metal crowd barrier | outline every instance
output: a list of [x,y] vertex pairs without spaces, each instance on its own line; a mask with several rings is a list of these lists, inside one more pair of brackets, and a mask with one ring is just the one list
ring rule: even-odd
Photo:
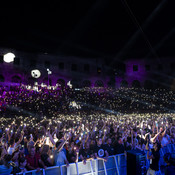
[[82,162],[68,164],[70,165],[67,168],[66,165],[60,166],[62,167],[56,166],[49,167],[45,170],[43,169],[42,168],[40,172],[36,172],[36,170],[30,171],[28,171],[24,173],[17,173],[17,175],[100,175],[105,175],[109,174],[116,175],[126,175],[126,158],[124,154],[117,154],[119,155],[111,156],[109,157],[107,162],[105,162],[102,160],[95,159],[90,161],[87,161],[85,166]]
[[[124,154],[120,154],[112,156],[109,157],[107,162],[105,162],[102,160],[95,159],[90,161],[87,161],[85,166],[82,162],[68,164],[70,165],[67,168],[66,165],[60,166],[61,167],[57,166],[48,167],[46,170],[42,169],[41,170],[40,172],[36,172],[36,170],[30,171],[28,171],[24,173],[19,173],[16,175],[112,175],[126,175],[127,173],[127,169],[126,157]],[[165,163],[163,159],[164,154],[168,152],[175,153],[175,146],[174,144],[170,144],[168,145],[163,147],[160,151],[160,166],[165,165]],[[146,163],[146,167],[148,170],[149,166],[149,160],[147,160]]]

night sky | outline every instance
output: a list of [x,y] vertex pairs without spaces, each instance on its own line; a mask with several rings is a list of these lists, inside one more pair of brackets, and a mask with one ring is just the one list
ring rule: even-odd
[[101,57],[112,60],[114,59],[118,59],[122,60],[130,58],[144,58],[175,57],[175,12],[174,8],[175,2],[172,0],[153,0],[149,1],[143,0],[85,0],[69,1],[66,0],[55,3],[51,1],[38,7],[26,3],[23,7],[14,8],[5,6],[1,8],[0,12],[1,18],[0,47],[12,48],[27,52],[55,54],[73,56],[93,58],[96,57]]

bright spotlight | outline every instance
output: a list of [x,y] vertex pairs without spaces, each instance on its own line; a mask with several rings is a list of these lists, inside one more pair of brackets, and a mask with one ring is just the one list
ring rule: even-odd
[[40,71],[36,69],[37,70],[32,70],[31,73],[32,77],[35,78],[39,78],[41,76],[41,72]]
[[14,61],[15,55],[12,53],[9,53],[5,54],[3,58],[4,62],[9,63]]
[[52,74],[52,72],[48,67],[47,69],[48,75]]
[[71,88],[72,88],[72,85],[70,81],[66,84]]

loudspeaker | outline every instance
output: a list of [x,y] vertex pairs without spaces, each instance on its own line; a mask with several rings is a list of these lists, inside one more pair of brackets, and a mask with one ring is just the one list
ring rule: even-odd
[[129,150],[131,151],[127,151],[127,175],[144,175],[146,172],[146,156],[144,152],[139,150]]

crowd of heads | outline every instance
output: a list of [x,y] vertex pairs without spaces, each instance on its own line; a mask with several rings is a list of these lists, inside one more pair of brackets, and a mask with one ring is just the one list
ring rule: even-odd
[[173,91],[168,91],[161,89],[154,90],[127,88],[116,89],[108,88],[89,88],[77,89],[61,87],[53,89],[38,87],[40,88],[29,89],[24,86],[16,87],[1,87],[0,92],[0,118],[1,122],[0,127],[0,173],[3,165],[9,171],[15,173],[30,170],[44,168],[55,165],[59,166],[65,164],[69,167],[69,163],[74,163],[82,160],[85,165],[87,160],[98,158],[107,161],[109,156],[126,152],[128,150],[136,150],[144,151],[147,143],[153,148],[153,143],[157,144],[158,149],[171,143],[175,144],[175,115],[173,110],[174,106],[174,102],[175,95]]

